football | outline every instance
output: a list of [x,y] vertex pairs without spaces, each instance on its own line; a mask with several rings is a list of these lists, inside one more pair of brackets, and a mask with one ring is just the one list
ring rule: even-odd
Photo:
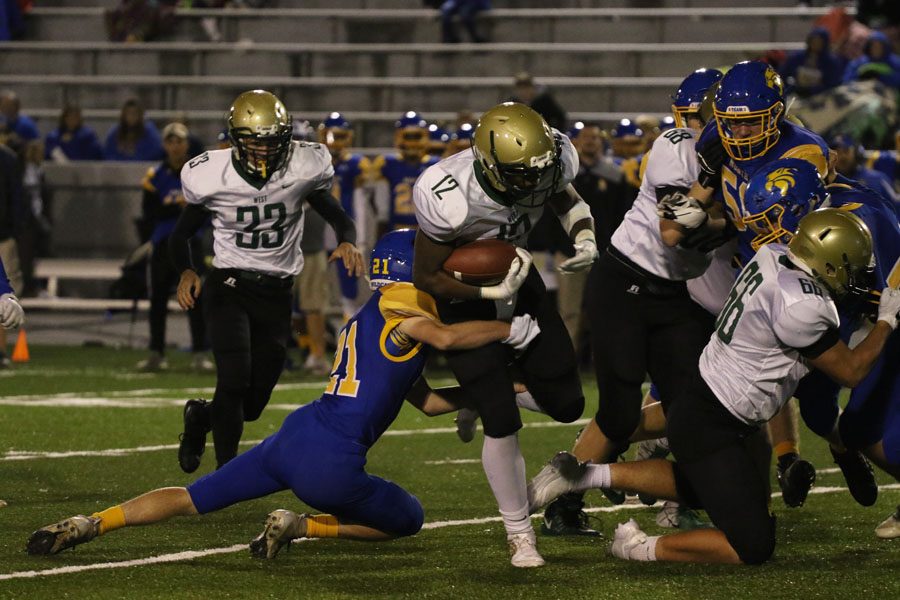
[[511,262],[517,257],[515,245],[507,242],[494,239],[474,241],[456,248],[443,264],[443,270],[453,277],[467,284],[480,286],[493,285],[502,281],[509,269]]

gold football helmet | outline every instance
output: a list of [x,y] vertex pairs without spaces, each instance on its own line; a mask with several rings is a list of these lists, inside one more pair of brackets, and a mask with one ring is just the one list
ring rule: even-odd
[[859,217],[848,211],[830,208],[824,208],[812,212],[801,219],[796,233],[788,245],[788,254],[792,262],[812,276],[828,290],[836,300],[851,294],[861,294],[868,291],[868,282],[874,267],[873,244],[870,230]]
[[282,102],[273,93],[258,89],[242,93],[234,101],[227,116],[227,127],[232,146],[233,156],[248,174],[265,179],[285,165],[291,146],[292,123],[291,118]]
[[537,112],[520,103],[507,102],[491,108],[481,116],[474,133],[473,151],[477,162],[490,186],[501,193],[512,202],[530,206],[539,206],[554,192],[561,174],[561,142],[557,140],[547,123]]

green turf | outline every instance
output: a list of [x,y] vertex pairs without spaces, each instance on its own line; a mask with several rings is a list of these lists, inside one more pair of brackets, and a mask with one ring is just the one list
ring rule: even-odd
[[[533,571],[514,570],[507,561],[502,524],[495,522],[431,528],[410,539],[370,544],[325,540],[299,543],[273,561],[255,561],[244,550],[174,563],[0,581],[0,598],[347,598],[351,597],[518,598],[896,598],[900,592],[900,541],[876,540],[871,530],[900,502],[900,490],[883,490],[875,508],[859,508],[846,492],[812,495],[803,509],[788,510],[775,498],[780,537],[774,559],[766,566],[749,568],[622,562],[607,555],[608,540],[541,538],[538,544],[549,565]],[[184,518],[151,527],[123,530],[54,557],[28,557],[22,549],[31,530],[73,514],[93,512],[156,487],[187,484],[194,479],[178,470],[174,449],[119,456],[52,458],[0,462],[0,496],[10,505],[0,510],[0,574],[144,558],[164,554],[244,544],[261,530],[262,518],[275,507],[303,508],[288,492],[251,502],[200,518]],[[33,347],[32,362],[0,376],[0,393],[5,399],[22,394],[48,399],[70,392],[82,397],[133,398],[136,408],[0,406],[0,455],[13,451],[70,451],[175,444],[181,426],[178,406],[141,406],[148,399],[182,399],[191,395],[184,389],[212,387],[213,377],[190,374],[186,356],[172,356],[173,372],[144,377],[129,370],[143,353],[110,350]],[[480,435],[472,444],[461,444],[452,432],[384,437],[369,454],[368,470],[398,482],[422,499],[428,522],[496,517],[496,508],[479,463],[432,465],[425,461],[480,458]],[[577,427],[525,428],[520,437],[530,476],[556,451],[570,446]],[[644,507],[599,515],[598,527],[609,537],[616,523],[633,515],[651,535],[665,532],[654,524],[655,509]],[[301,404],[317,397],[316,382],[287,372],[281,382],[310,388],[276,391],[273,404]],[[406,407],[392,430],[452,427],[452,415],[430,419]],[[245,429],[245,439],[259,439],[275,429],[288,411],[273,408]],[[804,453],[820,468],[831,467],[824,444],[805,434]],[[843,486],[840,474],[823,474],[818,486]],[[592,414],[597,388],[587,378],[588,414]],[[586,497],[593,506],[609,506],[599,493],[593,492]],[[526,414],[526,421],[546,422],[545,418]],[[892,483],[885,474],[878,474],[882,484]],[[200,471],[210,469],[209,456]]]

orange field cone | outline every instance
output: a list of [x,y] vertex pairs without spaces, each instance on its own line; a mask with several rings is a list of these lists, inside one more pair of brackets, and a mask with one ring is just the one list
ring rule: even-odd
[[26,332],[25,329],[20,329],[11,358],[13,362],[21,363],[28,362],[30,358],[27,342]]

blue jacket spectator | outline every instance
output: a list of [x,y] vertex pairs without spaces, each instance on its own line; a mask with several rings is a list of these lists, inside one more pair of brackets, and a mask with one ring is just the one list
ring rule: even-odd
[[829,142],[829,146],[836,150],[837,156],[835,168],[838,173],[850,179],[858,181],[891,201],[896,211],[900,214],[900,198],[894,189],[892,180],[883,172],[864,166],[864,151],[850,135],[838,135]]
[[160,135],[155,125],[150,120],[145,120],[143,108],[136,99],[129,99],[124,104],[122,109],[119,123],[110,130],[107,136],[104,147],[104,157],[108,160],[135,161],[153,161],[162,160],[164,153]]
[[843,63],[830,49],[830,36],[828,30],[822,27],[816,27],[806,37],[806,49],[790,53],[779,71],[786,83],[786,93],[795,93],[800,96],[805,97],[817,94],[840,85],[844,69]]
[[871,79],[877,79],[886,85],[895,89],[900,88],[900,58],[893,54],[890,41],[884,33],[877,31],[870,35],[864,47],[864,55],[854,60],[848,65],[843,78],[844,83],[849,83],[853,81]]
[[0,0],[0,41],[9,41],[18,37],[24,32],[25,26],[23,15],[16,0]]
[[17,95],[12,90],[3,90],[0,94],[0,118],[4,121],[5,127],[8,131],[16,136],[12,145],[15,146],[40,138],[40,133],[34,121],[29,117],[20,113],[20,101]]
[[47,135],[45,147],[45,158],[59,162],[67,160],[103,160],[103,150],[94,131],[83,124],[81,109],[72,105],[67,105],[62,111],[59,121],[59,127]]

